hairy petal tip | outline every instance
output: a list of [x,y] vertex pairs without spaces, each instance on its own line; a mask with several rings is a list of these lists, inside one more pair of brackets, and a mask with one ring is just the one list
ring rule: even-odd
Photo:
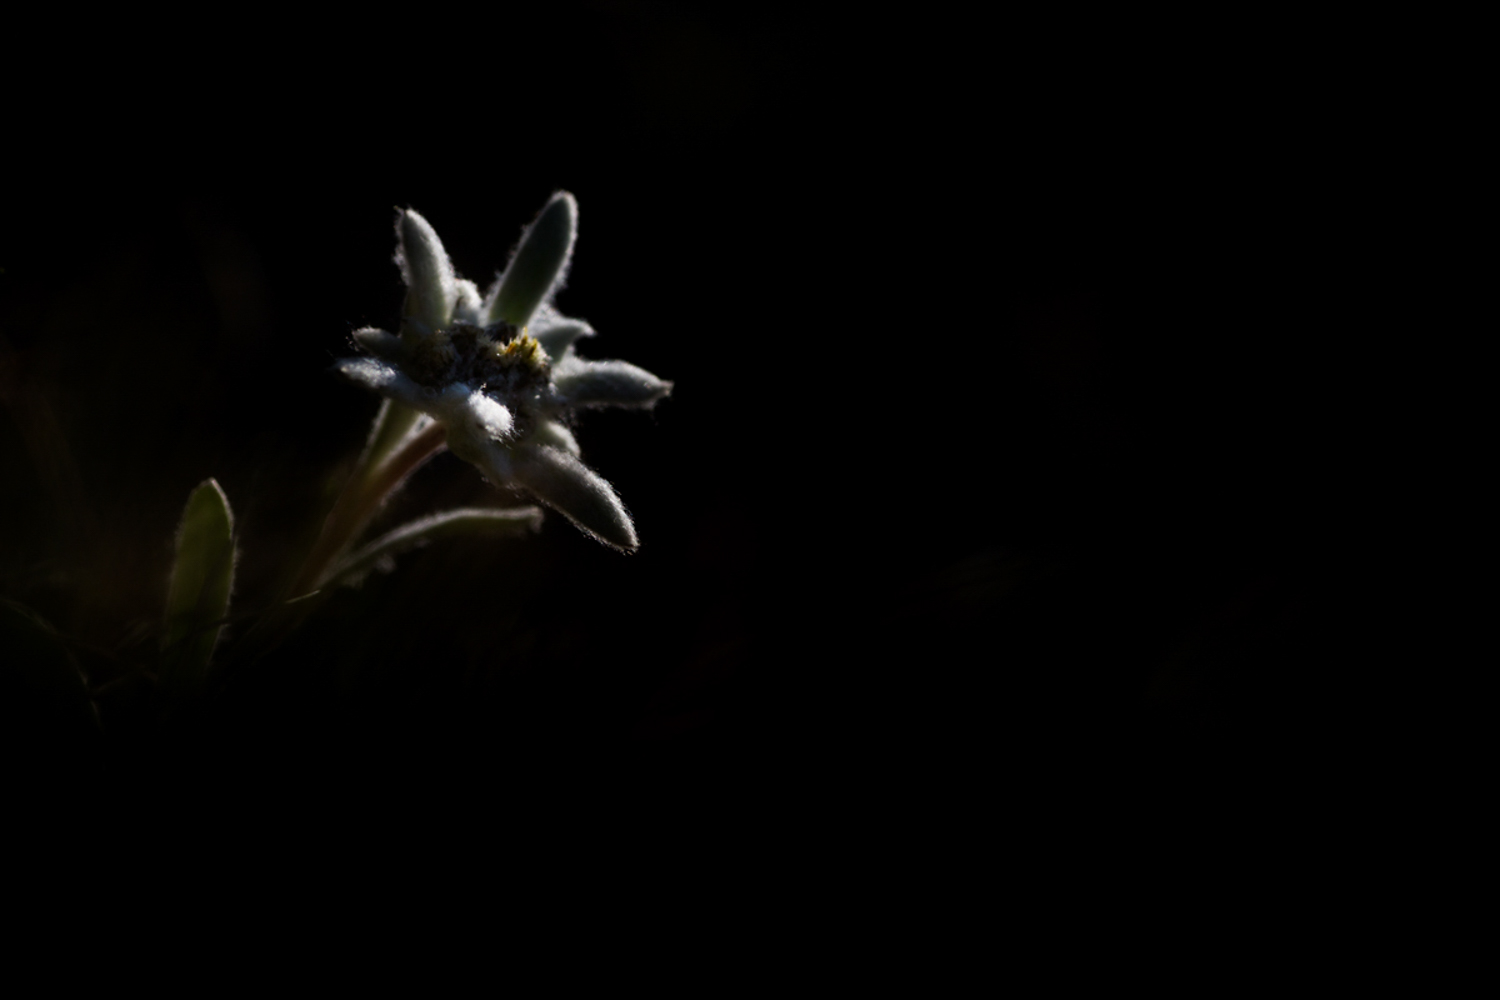
[[429,330],[437,330],[448,326],[459,298],[459,288],[452,264],[435,230],[422,216],[412,209],[399,211],[397,222],[398,249],[396,259],[408,288],[403,315],[419,322]]
[[626,552],[634,551],[639,545],[630,517],[611,485],[572,455],[551,446],[527,445],[512,450],[511,463],[515,480],[544,502],[569,518],[577,527],[598,540]]

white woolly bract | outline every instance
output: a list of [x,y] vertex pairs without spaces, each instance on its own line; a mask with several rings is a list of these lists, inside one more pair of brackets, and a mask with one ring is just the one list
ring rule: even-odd
[[[345,359],[334,366],[339,373],[388,399],[366,451],[383,457],[437,420],[452,454],[478,468],[495,486],[523,488],[601,542],[629,552],[638,546],[631,518],[611,485],[581,461],[579,445],[567,425],[576,409],[608,406],[647,408],[672,391],[672,384],[635,365],[619,360],[592,361],[576,357],[574,341],[596,335],[589,323],[561,315],[551,300],[565,281],[576,239],[577,204],[570,193],[556,192],[524,234],[507,267],[482,300],[477,285],[457,275],[433,227],[417,211],[401,210],[397,218],[398,262],[409,289],[398,334],[367,327],[354,332],[353,340],[373,357]],[[416,524],[387,539],[392,547],[436,529],[434,525]],[[386,558],[388,548],[366,552],[371,559]],[[536,341],[518,339],[518,327]],[[550,363],[535,352],[538,344]]]
[[435,230],[421,215],[410,209],[400,212],[397,221],[398,246],[396,259],[408,288],[408,293],[404,313],[433,331],[448,325],[458,298],[457,280],[451,263]]
[[571,357],[557,367],[554,377],[556,389],[570,405],[583,407],[604,406],[639,407],[650,406],[670,392],[672,384],[635,365],[619,360],[592,361]]
[[560,191],[554,194],[531,225],[527,227],[507,267],[486,296],[484,314],[487,322],[505,321],[520,326],[527,325],[540,306],[548,302],[564,286],[577,234],[577,204],[571,193]]
[[417,409],[427,410],[430,406],[430,394],[410,378],[386,362],[371,358],[353,358],[337,361],[335,368],[340,374],[382,395]]
[[504,438],[510,434],[515,424],[510,409],[476,389],[469,397],[468,404],[471,412],[479,423],[493,438]]
[[581,455],[581,449],[575,437],[566,426],[556,421],[544,419],[540,421],[527,439],[527,443],[553,446],[577,457]]
[[505,438],[511,433],[515,421],[509,409],[480,390],[466,383],[455,383],[442,390],[430,405],[430,409],[449,427],[450,437],[454,432],[477,431],[490,438]]
[[511,450],[511,463],[515,480],[546,504],[562,513],[579,528],[600,541],[624,551],[634,551],[639,545],[630,517],[610,484],[572,455],[553,447],[526,445]]
[[537,339],[554,365],[572,353],[569,349],[576,339],[595,336],[596,332],[586,321],[564,316],[550,303],[544,302],[536,311],[527,327],[527,332]]
[[379,358],[392,361],[399,360],[405,353],[404,346],[399,337],[374,327],[366,327],[353,332],[352,337],[359,346]]

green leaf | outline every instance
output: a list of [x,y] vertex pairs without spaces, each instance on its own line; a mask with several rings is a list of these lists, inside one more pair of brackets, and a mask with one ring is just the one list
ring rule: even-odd
[[573,196],[566,192],[558,192],[553,196],[532,225],[524,234],[511,263],[491,294],[487,312],[487,322],[494,323],[502,321],[520,327],[526,326],[539,306],[544,302],[562,277],[571,254],[576,233],[577,206]]
[[212,658],[230,602],[235,561],[232,514],[226,497],[214,479],[208,479],[194,490],[187,501],[177,538],[176,553],[167,599],[162,640],[162,682],[167,684],[192,686],[203,679]]
[[513,509],[469,508],[447,511],[417,520],[397,528],[368,544],[345,559],[328,574],[327,582],[362,577],[378,565],[400,553],[437,539],[453,537],[513,537],[535,531],[540,527],[543,512],[534,506]]
[[99,720],[85,680],[73,655],[52,627],[33,612],[18,604],[0,598],[0,723],[7,732],[21,731],[59,735],[96,727]]

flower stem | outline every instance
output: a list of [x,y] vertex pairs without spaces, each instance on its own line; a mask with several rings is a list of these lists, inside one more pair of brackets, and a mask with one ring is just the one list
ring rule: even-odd
[[355,540],[386,500],[400,488],[412,473],[446,445],[446,434],[443,425],[434,421],[413,435],[382,462],[368,470],[356,469],[326,520],[322,531],[291,590],[290,598],[301,597],[326,582],[327,571]]
[[446,429],[434,420],[411,435],[385,457],[372,465],[363,460],[353,471],[324,523],[321,531],[293,583],[287,590],[279,607],[262,620],[266,649],[274,647],[302,622],[317,602],[305,600],[327,582],[329,573],[360,535],[381,507],[417,469],[446,446]]

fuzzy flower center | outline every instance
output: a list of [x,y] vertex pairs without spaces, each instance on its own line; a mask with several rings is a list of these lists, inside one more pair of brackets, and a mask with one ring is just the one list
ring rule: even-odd
[[504,324],[486,328],[458,324],[416,339],[404,368],[413,380],[429,388],[440,389],[460,381],[485,386],[487,391],[506,396],[526,396],[547,386],[550,379],[550,364],[546,352],[537,340],[526,332]]

